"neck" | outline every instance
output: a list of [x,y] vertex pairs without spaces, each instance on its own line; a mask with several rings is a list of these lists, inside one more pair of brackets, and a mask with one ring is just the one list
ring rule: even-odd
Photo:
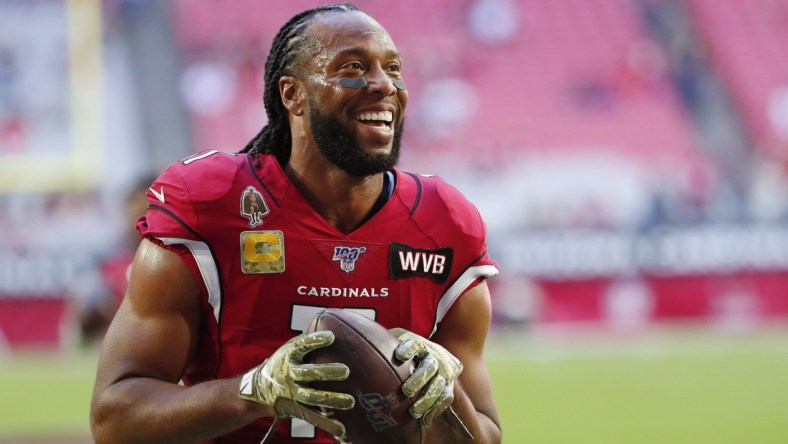
[[358,177],[350,175],[331,164],[310,166],[306,164],[298,164],[291,159],[285,169],[287,176],[311,206],[326,220],[333,226],[343,233],[349,233],[356,229],[364,221],[380,195],[382,191],[384,173],[363,177]]

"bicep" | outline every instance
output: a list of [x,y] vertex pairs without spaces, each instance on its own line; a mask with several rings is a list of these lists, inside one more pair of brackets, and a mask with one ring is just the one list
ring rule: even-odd
[[127,377],[149,377],[172,382],[178,382],[196,342],[201,287],[191,272],[178,255],[147,240],[143,240],[136,254],[131,271],[128,290],[104,340],[98,367],[97,388],[107,387]]

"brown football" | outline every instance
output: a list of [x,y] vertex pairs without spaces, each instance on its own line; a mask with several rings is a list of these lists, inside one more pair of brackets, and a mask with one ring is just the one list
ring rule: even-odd
[[346,425],[347,441],[356,444],[417,444],[421,442],[418,421],[412,417],[408,411],[415,399],[406,397],[401,390],[401,385],[413,371],[416,364],[412,361],[402,362],[395,357],[394,352],[399,342],[386,328],[362,315],[341,309],[324,309],[314,317],[307,332],[330,330],[335,334],[335,340],[332,345],[312,351],[305,356],[305,361],[313,363],[342,362],[351,369],[348,377],[345,381],[312,383],[313,387],[323,390],[348,393],[355,397],[355,408],[346,411],[336,410],[333,417]]

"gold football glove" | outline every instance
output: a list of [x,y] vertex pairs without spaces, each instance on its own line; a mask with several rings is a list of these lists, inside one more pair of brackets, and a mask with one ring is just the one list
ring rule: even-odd
[[399,328],[390,330],[398,339],[400,343],[395,352],[398,359],[405,361],[418,357],[418,365],[414,372],[402,385],[402,390],[406,396],[411,397],[423,389],[422,393],[412,406],[410,412],[412,416],[421,420],[424,425],[430,425],[435,416],[444,412],[452,403],[454,398],[453,389],[454,381],[462,371],[463,367],[462,363],[446,349],[438,344],[409,331]]
[[314,364],[304,363],[303,358],[308,352],[332,344],[334,340],[334,334],[328,330],[298,335],[284,344],[260,365],[252,369],[242,377],[239,392],[241,398],[267,405],[274,410],[276,417],[274,425],[269,432],[270,436],[281,417],[296,417],[304,420],[340,439],[345,437],[345,429],[343,424],[318,411],[317,408],[348,410],[354,406],[354,398],[348,394],[316,390],[308,386],[309,382],[322,381],[340,381],[346,379],[350,372],[346,365],[339,363]]

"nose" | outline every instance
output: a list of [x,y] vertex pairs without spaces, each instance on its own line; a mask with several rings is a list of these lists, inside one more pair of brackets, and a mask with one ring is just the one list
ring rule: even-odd
[[382,67],[378,65],[374,69],[370,69],[367,73],[366,77],[367,81],[367,87],[369,92],[382,94],[385,97],[395,94],[397,90],[394,84],[394,80],[388,75]]

